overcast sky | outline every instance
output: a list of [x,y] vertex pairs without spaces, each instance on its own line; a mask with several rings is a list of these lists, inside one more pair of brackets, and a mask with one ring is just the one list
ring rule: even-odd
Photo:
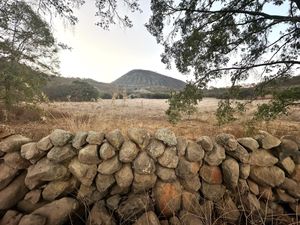
[[[166,67],[161,61],[160,55],[163,51],[163,47],[157,44],[155,39],[146,29],[144,25],[148,20],[150,16],[150,0],[142,0],[140,2],[143,13],[137,13],[133,14],[127,12],[134,24],[133,28],[124,29],[118,25],[112,26],[109,31],[105,31],[95,25],[97,18],[95,15],[94,1],[86,1],[87,3],[75,13],[78,16],[79,22],[76,26],[72,27],[69,26],[65,27],[62,22],[55,22],[55,28],[54,32],[59,42],[63,42],[72,47],[72,51],[62,51],[60,54],[61,67],[60,72],[62,76],[70,77],[91,78],[101,82],[111,82],[118,78],[129,71],[135,69],[143,69],[150,70],[185,81],[193,78],[180,74],[175,67],[170,70],[166,69]],[[210,85],[219,87],[230,85],[230,79],[223,79],[211,82]],[[253,78],[246,82],[248,83],[253,82]],[[274,12],[276,10],[270,9]]]

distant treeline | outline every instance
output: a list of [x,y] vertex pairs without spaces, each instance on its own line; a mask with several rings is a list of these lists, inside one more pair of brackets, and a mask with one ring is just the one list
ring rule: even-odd
[[[229,97],[230,95],[229,88],[215,88],[211,89],[207,89],[203,90],[203,97],[208,97],[220,99],[225,99]],[[253,99],[251,98],[255,97],[255,89],[254,87],[252,88],[240,88],[236,90],[234,94],[234,98],[239,99]],[[232,95],[231,96],[232,98]]]

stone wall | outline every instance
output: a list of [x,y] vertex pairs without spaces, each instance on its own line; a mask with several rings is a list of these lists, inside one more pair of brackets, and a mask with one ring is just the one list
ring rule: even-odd
[[29,139],[20,135],[12,135],[2,138],[0,145],[0,225],[41,225],[78,224],[108,225],[119,224],[183,225],[220,224],[243,224],[247,222],[258,224],[265,222],[278,220],[283,224],[297,223],[297,216],[300,212],[298,200],[300,199],[300,137],[286,136],[279,139],[262,130],[253,138],[248,137],[237,139],[229,134],[220,134],[213,138],[204,136],[195,141],[189,141],[182,137],[176,137],[171,130],[162,128],[151,134],[142,129],[129,129],[125,137],[118,129],[105,134],[98,132],[79,132],[75,134],[59,129],[37,142],[33,142]]

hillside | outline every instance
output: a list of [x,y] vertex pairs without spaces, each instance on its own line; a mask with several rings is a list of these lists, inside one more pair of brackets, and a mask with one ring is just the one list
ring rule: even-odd
[[183,81],[166,76],[152,71],[144,70],[132,70],[111,83],[112,84],[116,86],[130,90],[145,89],[154,92],[159,91],[176,90],[180,90],[184,88],[186,84]]

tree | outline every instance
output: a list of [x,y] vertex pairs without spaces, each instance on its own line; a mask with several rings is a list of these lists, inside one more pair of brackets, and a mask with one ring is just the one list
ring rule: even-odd
[[277,78],[290,76],[300,65],[299,55],[300,51],[300,0],[262,0],[258,1],[248,0],[183,0],[179,1],[167,0],[153,0],[151,3],[152,15],[147,25],[149,32],[156,37],[157,41],[165,47],[162,56],[162,62],[166,63],[169,68],[174,61],[178,70],[184,74],[192,72],[195,78],[194,85],[200,89],[205,87],[208,81],[225,76],[230,76],[233,87],[238,81],[245,80],[255,70],[260,73],[264,81],[262,87]]
[[10,108],[12,104],[21,101],[34,101],[36,96],[41,96],[40,88],[44,81],[46,76],[45,74],[54,73],[57,65],[56,55],[58,47],[51,31],[50,27],[28,4],[23,1],[0,1],[0,74],[0,96],[4,101],[6,108]]

